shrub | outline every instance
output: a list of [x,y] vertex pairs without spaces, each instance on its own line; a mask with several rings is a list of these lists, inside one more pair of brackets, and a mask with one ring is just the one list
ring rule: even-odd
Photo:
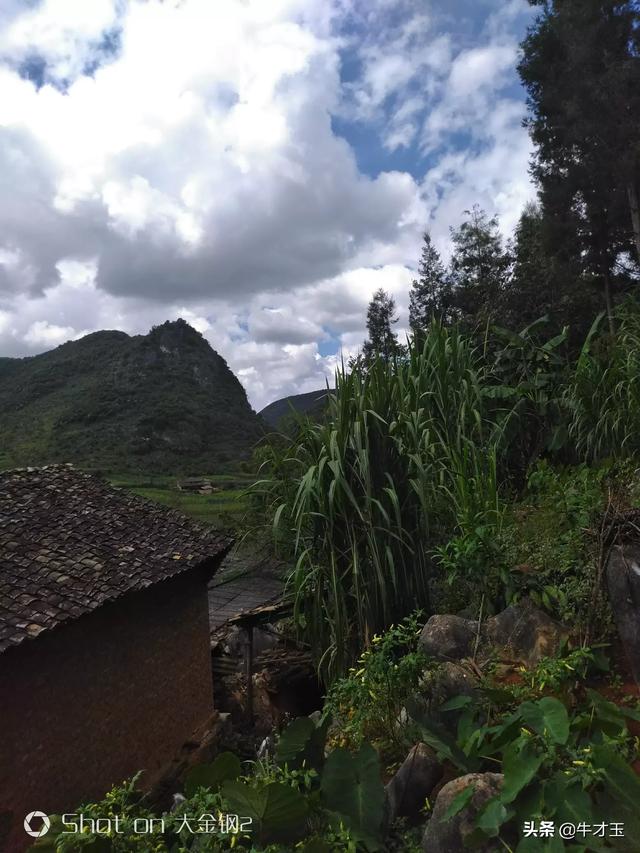
[[332,716],[336,742],[354,750],[367,741],[375,745],[388,764],[403,760],[409,748],[415,743],[416,727],[407,719],[404,707],[414,692],[430,660],[416,649],[422,623],[418,612],[382,634],[373,637],[370,649],[364,651],[348,675],[335,681],[328,692],[325,703],[325,714]]
[[[87,819],[121,816],[117,832],[103,825],[85,833],[66,833],[60,817],[53,815],[51,831],[35,844],[36,849],[62,853],[78,850],[135,851],[142,853],[186,853],[205,850],[217,853],[234,850],[250,853],[287,853],[294,847],[304,853],[351,853],[382,850],[382,824],[384,795],[377,752],[366,742],[353,754],[343,749],[334,749],[324,758],[325,724],[317,726],[308,718],[299,718],[282,733],[277,761],[255,762],[252,773],[241,775],[241,763],[232,753],[222,753],[210,764],[193,767],[185,781],[186,799],[174,810],[159,817],[149,810],[135,786],[135,779],[113,789],[101,803],[89,804],[77,809]],[[245,822],[250,819],[250,829],[233,822],[236,815]],[[310,753],[318,760],[315,768],[307,763]],[[145,831],[145,823],[154,820],[151,831]],[[136,819],[142,827],[136,830]]]
[[600,622],[606,621],[606,612],[593,613],[594,587],[597,581],[597,563],[600,558],[599,527],[606,505],[610,471],[609,467],[590,468],[585,465],[570,467],[551,466],[548,462],[541,460],[529,474],[526,491],[518,502],[511,505],[506,512],[498,546],[501,550],[504,568],[509,569],[511,601],[527,595],[556,618],[579,627],[585,626],[596,614]]
[[[640,793],[640,779],[629,765],[637,756],[637,742],[629,733],[627,719],[640,720],[640,713],[633,708],[617,706],[590,689],[571,710],[557,698],[550,696],[525,700],[513,708],[513,695],[503,689],[501,697],[495,690],[488,705],[472,706],[466,696],[448,703],[452,707],[468,706],[459,720],[456,739],[448,735],[423,716],[423,739],[434,747],[441,757],[456,765],[459,773],[491,771],[504,773],[504,782],[500,793],[486,802],[475,819],[475,831],[465,840],[469,845],[497,837],[506,850],[519,838],[518,851],[525,853],[541,849],[539,838],[522,839],[523,826],[528,822],[552,821],[557,827],[564,822],[590,827],[601,821],[623,822],[626,839],[635,841],[640,833],[637,804]],[[465,788],[452,803],[447,815],[450,819],[467,804],[473,792],[473,788]],[[585,846],[571,849],[600,850],[606,846],[598,840],[578,833],[575,840]],[[564,842],[557,837],[551,850],[565,850]]]

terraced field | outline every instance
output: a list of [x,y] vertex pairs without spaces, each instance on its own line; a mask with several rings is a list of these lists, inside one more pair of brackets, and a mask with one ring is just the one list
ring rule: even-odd
[[246,475],[219,474],[221,475],[203,474],[202,478],[211,481],[212,485],[219,490],[209,495],[203,495],[178,489],[178,477],[170,475],[128,474],[110,474],[109,479],[113,485],[127,489],[144,497],[174,508],[201,521],[217,526],[234,527],[240,522],[248,506],[245,492],[251,481]]

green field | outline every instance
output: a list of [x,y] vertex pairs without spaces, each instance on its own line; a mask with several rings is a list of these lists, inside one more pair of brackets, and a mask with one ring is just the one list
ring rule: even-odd
[[204,479],[210,480],[213,486],[221,490],[209,495],[204,495],[180,490],[177,485],[179,477],[169,475],[131,474],[114,474],[109,476],[109,481],[115,486],[127,489],[141,496],[168,506],[206,523],[219,527],[237,526],[244,515],[248,506],[245,491],[252,480],[245,475],[239,474],[202,475]]

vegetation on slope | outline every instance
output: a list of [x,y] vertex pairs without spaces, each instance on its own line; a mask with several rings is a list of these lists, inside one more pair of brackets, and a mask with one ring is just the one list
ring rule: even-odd
[[148,335],[131,337],[121,332],[97,332],[38,356],[22,359],[3,359],[0,363],[0,428],[3,465],[30,465],[66,461],[113,471],[138,470],[198,472],[214,466],[217,470],[248,456],[263,430],[261,421],[251,408],[242,387],[225,362],[198,333],[182,320],[155,327]]
[[260,415],[273,429],[281,429],[283,424],[296,413],[313,419],[321,417],[326,410],[328,392],[325,388],[315,391],[286,397],[273,402],[260,411]]
[[326,423],[307,422],[288,446],[271,445],[263,450],[262,476],[253,490],[272,518],[279,546],[289,549],[297,565],[290,579],[301,633],[314,649],[324,678],[329,682],[344,670],[373,636],[417,606],[433,613],[444,583],[455,583],[462,599],[484,601],[485,613],[505,606],[516,592],[503,545],[512,502],[524,483],[534,481],[537,458],[569,463],[630,455],[637,451],[639,405],[634,393],[636,348],[628,340],[639,319],[637,306],[618,309],[619,332],[614,338],[596,326],[575,363],[557,354],[563,339],[541,340],[539,327],[516,334],[497,330],[478,347],[473,335],[434,321],[421,344],[409,343],[407,355],[338,373],[336,394]]

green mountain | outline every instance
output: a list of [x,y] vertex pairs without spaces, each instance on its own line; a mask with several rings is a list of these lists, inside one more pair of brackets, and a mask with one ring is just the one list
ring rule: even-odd
[[243,388],[226,363],[199,333],[181,319],[153,328],[148,335],[131,336],[119,331],[101,331],[64,344],[50,352],[27,358],[0,358],[0,465],[35,465],[58,461],[69,461],[106,470],[211,471],[246,457],[264,430],[262,422],[250,406]]
[[277,429],[283,427],[283,420],[292,416],[292,409],[296,412],[314,419],[322,416],[326,406],[326,399],[329,392],[326,388],[320,390],[297,395],[289,396],[273,402],[260,411],[260,415],[269,426]]

